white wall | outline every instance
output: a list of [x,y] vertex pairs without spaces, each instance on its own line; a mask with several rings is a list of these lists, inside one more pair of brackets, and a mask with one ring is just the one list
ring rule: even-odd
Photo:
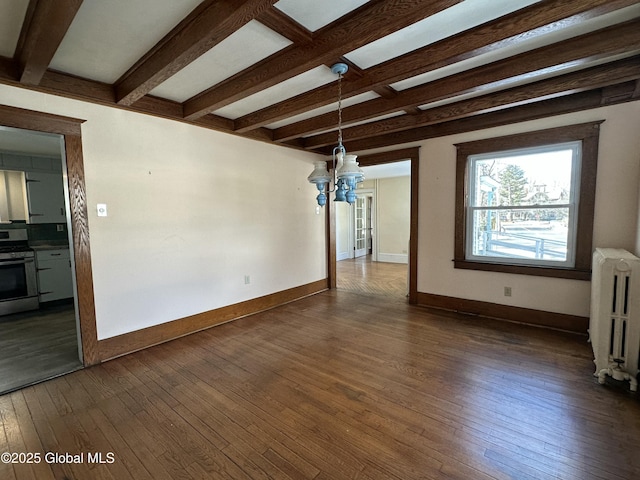
[[[597,120],[606,119],[601,127],[594,227],[594,247],[614,247],[640,251],[640,242],[638,230],[639,214],[640,142],[640,102],[633,102],[610,107],[469,133],[427,140],[421,143],[419,212],[418,292],[428,293],[582,316],[589,316],[590,282],[457,269],[453,269],[454,244],[456,143]],[[503,297],[503,286],[512,286],[512,297]]]
[[331,207],[336,209],[336,260],[338,261],[351,258],[354,256],[353,249],[352,206],[345,202],[333,202],[332,197],[327,201],[332,201]]
[[[639,173],[637,183],[639,187],[638,186],[639,193],[638,214],[637,223],[636,236],[635,255],[640,257],[640,171]],[[640,132],[640,127],[638,129]]]
[[383,178],[377,180],[377,191],[378,245],[378,260],[396,263],[408,263],[408,247],[410,232],[411,188],[411,176],[401,176],[403,177]]
[[[315,213],[315,189],[306,180],[316,156],[177,122],[0,85],[0,104],[85,119],[82,129],[98,338],[102,339],[287,289],[326,278],[325,217]],[[109,216],[104,218],[96,216],[96,203],[107,203]],[[245,275],[250,275],[250,284],[245,285]]]
[[[377,261],[397,263],[408,263],[408,247],[410,228],[410,218],[411,176],[402,176],[400,177],[390,177],[368,180],[359,185],[359,190],[373,195],[374,200],[373,225],[374,236],[373,243]],[[345,203],[333,203],[336,209],[336,257],[338,261],[354,257],[354,207]]]

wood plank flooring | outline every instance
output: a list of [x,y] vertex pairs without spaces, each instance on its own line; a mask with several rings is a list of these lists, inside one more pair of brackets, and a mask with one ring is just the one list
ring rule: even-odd
[[354,259],[343,260],[336,263],[337,288],[341,290],[371,295],[379,295],[401,298],[408,294],[407,280],[408,272],[408,264],[373,262],[370,255]]
[[[509,323],[442,313],[408,305],[406,300],[332,290],[33,386],[0,397],[0,452],[41,454],[40,464],[0,464],[1,479],[313,479],[317,480],[500,479],[580,479],[628,480],[640,478],[640,410],[637,396],[612,386],[597,384],[589,345],[582,336]],[[46,452],[85,456],[76,463],[62,462]],[[101,453],[104,461],[113,463],[90,463],[88,454]]]
[[73,304],[44,308],[39,310],[0,317],[0,394],[11,390],[78,369],[82,366],[79,360],[75,317]]

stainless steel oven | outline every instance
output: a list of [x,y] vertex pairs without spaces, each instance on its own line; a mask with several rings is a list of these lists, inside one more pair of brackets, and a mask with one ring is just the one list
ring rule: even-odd
[[0,315],[5,315],[30,310],[38,309],[39,305],[38,298],[37,277],[34,252],[29,248],[26,229],[1,229],[0,234]]

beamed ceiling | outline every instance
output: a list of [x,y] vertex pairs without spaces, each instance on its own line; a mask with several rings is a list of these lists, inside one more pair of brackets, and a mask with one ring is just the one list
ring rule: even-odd
[[387,147],[406,142],[640,99],[640,1],[618,0],[284,0],[7,0],[0,2],[0,82],[8,84],[191,123],[224,132],[324,154],[331,151],[336,142],[338,79],[329,69],[332,64],[345,61],[350,67],[342,82],[344,143],[350,152]]

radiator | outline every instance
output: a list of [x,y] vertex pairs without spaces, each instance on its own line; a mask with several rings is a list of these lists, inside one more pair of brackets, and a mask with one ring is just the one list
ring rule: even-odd
[[625,250],[610,248],[597,248],[593,256],[593,265],[589,335],[594,355],[595,373],[600,383],[604,384],[607,375],[619,380],[629,380],[631,391],[637,391],[637,377],[639,370],[640,342],[640,259]]

